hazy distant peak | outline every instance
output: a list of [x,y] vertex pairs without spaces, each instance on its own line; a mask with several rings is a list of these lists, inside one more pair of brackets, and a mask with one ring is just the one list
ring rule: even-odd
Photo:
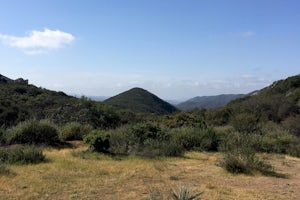
[[182,110],[203,109],[212,108],[217,108],[225,106],[229,102],[238,98],[241,98],[245,96],[245,94],[220,94],[222,95],[208,96],[198,96],[190,99],[177,105],[177,109],[178,108]]

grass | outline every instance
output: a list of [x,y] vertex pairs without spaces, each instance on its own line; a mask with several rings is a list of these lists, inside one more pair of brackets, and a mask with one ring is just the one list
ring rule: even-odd
[[203,192],[200,199],[246,199],[250,200],[261,199],[295,199],[299,193],[297,189],[300,185],[299,166],[300,168],[300,159],[292,157],[263,154],[280,172],[292,174],[289,179],[279,179],[271,177],[267,177],[257,174],[253,176],[237,175],[233,176],[220,167],[216,165],[217,161],[223,156],[218,153],[206,153],[190,152],[179,158],[171,158],[149,159],[132,156],[116,158],[102,154],[91,154],[91,155],[79,153],[87,149],[85,145],[78,143],[76,148],[59,149],[46,149],[44,152],[48,161],[40,164],[23,166],[19,165],[13,165],[9,166],[10,170],[16,173],[15,177],[1,176],[0,181],[0,199],[100,199],[109,200],[114,199],[118,200],[129,199],[146,199],[150,195],[155,196],[155,199],[171,199],[171,195],[172,189],[176,188],[180,185],[185,185],[191,191],[195,191],[195,193]]
[[9,175],[11,172],[7,166],[3,164],[0,164],[0,176],[3,175],[1,176],[5,175]]

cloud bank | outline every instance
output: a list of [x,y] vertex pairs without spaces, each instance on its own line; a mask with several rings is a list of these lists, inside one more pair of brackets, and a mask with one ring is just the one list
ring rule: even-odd
[[134,87],[141,87],[155,94],[164,99],[173,100],[185,100],[197,96],[204,96],[224,94],[236,94],[241,93],[245,94],[262,88],[267,86],[274,81],[268,77],[260,76],[249,74],[240,75],[235,77],[221,78],[204,78],[195,79],[187,77],[152,76],[149,76],[141,74],[128,74],[124,73],[120,74],[105,73],[81,71],[62,71],[58,75],[55,70],[51,71],[37,73],[31,72],[25,76],[32,84],[59,91],[63,91],[69,94],[85,95],[90,96],[113,96],[125,91]]
[[34,30],[29,32],[26,36],[22,37],[16,37],[18,36],[0,34],[0,39],[3,43],[16,48],[23,50],[26,54],[31,54],[29,55],[37,54],[46,53],[50,51],[59,49],[63,47],[72,43],[75,39],[75,38],[72,34],[57,30],[44,29],[44,31],[40,31]]

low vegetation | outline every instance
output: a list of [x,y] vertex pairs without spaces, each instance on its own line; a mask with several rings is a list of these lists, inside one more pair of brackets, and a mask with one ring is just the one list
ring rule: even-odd
[[173,188],[171,195],[171,196],[173,200],[198,200],[202,199],[199,197],[201,197],[201,193],[194,193],[190,191],[189,190],[186,186],[181,186],[180,188],[179,186],[177,190],[174,190]]
[[4,164],[0,163],[0,176],[7,175],[9,175],[11,172],[8,167]]
[[[159,183],[169,183],[162,193],[156,189],[154,193],[146,191],[141,194],[128,195],[128,198],[135,198],[151,193],[151,199],[197,199],[204,198],[206,193],[195,193],[190,191],[204,191],[185,188],[170,193],[170,188],[174,188],[176,182],[180,182],[183,178],[195,184],[201,179],[201,173],[211,173],[211,168],[215,169],[214,173],[218,173],[228,177],[248,177],[263,176],[267,179],[271,176],[279,178],[290,178],[288,170],[280,171],[274,166],[281,166],[268,157],[279,155],[298,157],[293,159],[297,160],[300,156],[299,118],[300,114],[300,103],[299,76],[295,76],[284,81],[280,81],[250,96],[238,99],[219,109],[197,110],[186,112],[180,112],[146,91],[136,88],[119,96],[108,101],[116,103],[129,100],[132,93],[136,95],[136,100],[147,98],[147,106],[137,103],[129,104],[143,110],[137,111],[128,107],[113,105],[114,109],[104,104],[92,101],[84,97],[80,99],[68,96],[62,93],[50,91],[30,85],[24,80],[0,82],[0,97],[8,96],[0,104],[0,174],[5,178],[12,172],[18,172],[25,169],[17,166],[24,164],[35,164],[45,161],[45,151],[49,162],[39,164],[43,169],[44,176],[39,178],[48,181],[63,182],[77,177],[86,178],[85,184],[90,185],[97,176],[102,183],[110,174],[114,174],[109,187],[113,188],[115,184],[127,184],[128,179],[135,179],[137,173],[140,180],[147,180],[153,174],[146,175],[137,171],[154,170],[144,166],[136,169],[140,162],[153,165],[158,174]],[[64,198],[79,198],[86,193],[95,198],[94,192],[79,192],[75,191]],[[112,172],[109,168],[123,160],[127,162],[124,169],[118,169]],[[205,160],[210,160],[209,156],[213,156],[214,164],[210,163],[209,168],[198,169]],[[209,155],[205,159],[192,157],[189,163],[190,155]],[[156,110],[150,110],[152,103],[159,105]],[[121,178],[117,171],[127,170]],[[51,175],[47,170],[51,170],[51,162],[55,165]],[[219,188],[210,182],[208,188]],[[51,152],[67,152],[66,156],[62,153],[56,155]],[[87,168],[90,167],[98,172],[91,171]],[[8,197],[0,194],[0,199]],[[136,187],[142,184],[134,182]],[[98,192],[105,192],[99,189],[94,189]],[[66,149],[71,146],[76,150]],[[80,142],[73,140],[83,140],[84,144]],[[61,171],[55,171],[58,167]],[[37,198],[43,198],[39,194]],[[112,181],[118,177],[116,182]],[[219,194],[216,199],[221,198]],[[58,196],[47,194],[53,197]],[[124,94],[126,98],[122,100]],[[197,176],[197,180],[192,177]],[[151,184],[156,186],[160,184]]]
[[45,160],[45,157],[41,149],[34,146],[20,146],[22,147],[18,147],[11,149],[0,149],[0,165],[1,163],[8,164],[34,164],[42,162]]
[[59,138],[58,131],[55,125],[54,126],[51,122],[45,121],[28,121],[26,122],[22,122],[8,130],[6,134],[4,134],[4,139],[7,144],[54,144],[59,142]]
[[297,199],[299,184],[299,172],[300,162],[299,158],[282,155],[266,154],[262,154],[256,155],[262,159],[267,159],[279,172],[289,174],[288,179],[268,177],[255,172],[254,176],[236,175],[232,176],[216,164],[223,157],[223,153],[213,152],[187,152],[181,157],[172,157],[151,159],[133,155],[125,156],[116,156],[108,154],[98,153],[86,151],[88,146],[80,142],[77,141],[69,143],[73,145],[64,149],[47,148],[43,151],[48,161],[39,164],[31,165],[5,165],[10,172],[8,175],[0,175],[0,199],[80,199],[100,199],[109,200],[114,199],[118,200],[127,199],[147,199],[150,195],[155,199],[171,199],[172,189],[178,195],[180,186],[185,186],[192,196],[193,195],[201,192],[200,199],[249,199],[253,200],[266,199],[276,199],[280,200],[293,199]]
[[48,119],[59,125],[63,125],[67,123],[76,122],[82,124],[89,124],[96,128],[114,128],[120,124],[120,119],[116,112],[112,110],[109,106],[99,102],[92,101],[85,97],[77,98],[69,96],[62,92],[51,91],[43,88],[39,88],[33,85],[28,84],[28,80],[18,79],[16,80],[0,81],[0,127],[4,127],[7,128],[16,125],[21,122],[34,119],[39,120]]
[[64,125],[60,128],[59,135],[60,140],[63,141],[79,140],[83,140],[83,137],[93,130],[93,128],[92,126],[87,124],[83,125],[79,123],[73,122],[72,123],[68,123]]

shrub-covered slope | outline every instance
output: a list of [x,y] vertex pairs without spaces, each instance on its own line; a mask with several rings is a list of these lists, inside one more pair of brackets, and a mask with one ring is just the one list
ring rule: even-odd
[[63,124],[69,122],[78,122],[82,124],[90,124],[96,127],[103,127],[103,128],[116,126],[119,122],[119,118],[108,106],[98,102],[91,101],[85,98],[80,99],[70,96],[69,96],[62,92],[51,91],[43,88],[39,88],[33,85],[29,84],[27,80],[21,79],[13,80],[1,75],[0,78],[0,127],[8,127],[29,119],[34,119],[38,120],[43,119],[49,119],[58,124]]
[[104,101],[106,103],[116,108],[117,109],[127,109],[137,113],[143,113],[164,114],[168,114],[176,111],[177,109],[175,107],[168,103],[151,93],[143,89],[139,88],[134,88],[120,94],[110,98]]
[[225,106],[225,105],[231,101],[245,96],[244,94],[221,94],[223,95],[211,96],[201,96],[195,97],[179,104],[176,107],[180,109],[181,110],[203,109],[213,108],[217,108]]
[[300,124],[300,120],[299,116],[300,112],[300,75],[296,75],[288,78],[284,80],[277,81],[265,88],[256,92],[249,96],[239,99],[235,100],[231,102],[224,108],[219,112],[223,112],[224,115],[220,114],[220,116],[225,116],[223,115],[231,116],[231,118],[235,118],[236,116],[240,116],[241,114],[246,115],[248,114],[253,116],[256,121],[271,121],[284,124],[289,122],[289,127]]

